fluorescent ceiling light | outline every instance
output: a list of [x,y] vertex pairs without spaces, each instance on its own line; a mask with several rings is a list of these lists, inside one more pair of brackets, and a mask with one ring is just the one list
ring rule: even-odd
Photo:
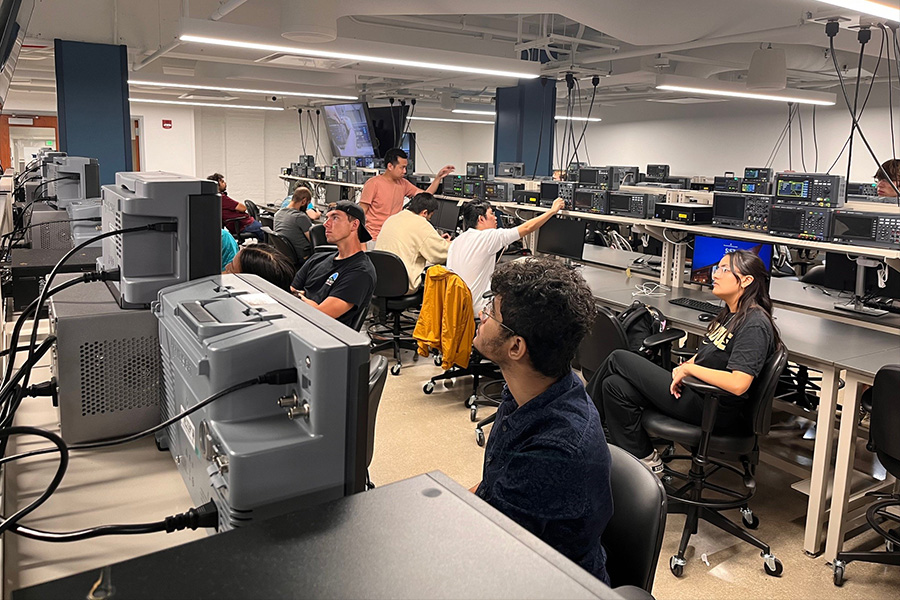
[[128,85],[139,85],[165,87],[183,89],[210,90],[243,93],[256,93],[265,95],[292,96],[346,100],[357,100],[358,96],[349,96],[328,94],[290,92],[286,91],[239,88],[216,86],[209,86],[180,83],[128,80]]
[[559,115],[555,116],[555,120],[566,120],[588,122],[599,122],[602,120],[601,118],[572,116],[571,117],[563,115]]
[[729,82],[668,75],[657,76],[656,89],[719,96],[765,100],[783,102],[792,102],[828,106],[834,105],[836,100],[836,94],[787,88],[781,91],[756,92],[748,90],[743,84]]
[[484,69],[470,66],[454,65],[384,57],[339,52],[323,50],[239,41],[184,34],[179,37],[181,41],[256,50],[305,56],[349,60],[357,62],[364,62],[449,71],[473,74],[528,79],[537,79],[539,74],[490,69]]
[[870,0],[817,0],[820,2],[835,6],[878,17],[896,22],[900,21],[900,10],[896,4],[892,6],[885,2],[881,2]]
[[411,116],[407,118],[410,120],[433,121],[445,122],[458,123],[464,123],[487,124],[494,125],[493,121],[459,119],[437,118],[427,117]]
[[139,98],[129,98],[129,102],[177,105],[211,107],[242,109],[277,111],[283,111],[284,107],[252,106],[254,105],[239,105],[199,102],[192,102],[168,100],[147,99]]
[[454,109],[450,112],[459,114],[482,115],[495,117],[495,111],[472,110],[464,109]]

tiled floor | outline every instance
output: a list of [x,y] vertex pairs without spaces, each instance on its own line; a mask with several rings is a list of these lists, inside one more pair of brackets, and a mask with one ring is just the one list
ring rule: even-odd
[[[845,585],[837,589],[832,582],[832,571],[823,558],[810,558],[803,552],[802,543],[807,497],[789,487],[798,479],[762,464],[758,472],[758,493],[751,506],[762,522],[756,534],[772,547],[772,551],[784,563],[784,575],[777,579],[765,575],[758,550],[702,522],[688,549],[688,562],[682,579],[675,578],[668,569],[668,560],[677,550],[685,517],[674,514],[668,521],[653,593],[658,599],[783,598],[787,599],[810,598],[825,600],[831,598],[900,598],[900,568],[860,563],[848,564]],[[439,383],[429,397],[422,393],[422,384],[439,371],[427,358],[413,364],[407,357],[400,377],[389,376],[377,418],[375,450],[371,473],[374,483],[381,485],[429,470],[439,469],[468,488],[480,482],[483,450],[475,444],[474,425],[462,403],[471,391],[471,378],[460,379],[452,388],[445,388]],[[850,547],[874,543],[876,536],[869,534],[851,542]],[[725,514],[739,521],[739,512]],[[491,409],[485,408],[482,416],[490,414]]]

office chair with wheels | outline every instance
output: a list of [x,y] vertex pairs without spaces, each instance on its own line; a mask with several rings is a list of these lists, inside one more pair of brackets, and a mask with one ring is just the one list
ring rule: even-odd
[[612,587],[634,586],[651,593],[664,534],[667,515],[667,501],[665,489],[657,477],[639,460],[623,449],[610,445],[609,449],[611,457],[610,484],[613,497],[614,512],[602,536],[602,543],[607,555],[606,567]]
[[[888,472],[896,478],[900,479],[900,439],[896,436],[900,428],[900,407],[897,403],[897,390],[900,386],[900,365],[886,365],[877,372],[872,389],[870,412],[870,437],[867,448],[875,452],[878,459]],[[833,564],[833,581],[836,586],[843,586],[845,570],[848,563],[855,561],[861,561],[896,566],[900,565],[900,517],[896,511],[900,505],[900,493],[895,482],[894,493],[889,495],[876,494],[876,501],[869,506],[866,512],[866,519],[869,526],[885,540],[885,552],[839,552]]]
[[245,204],[247,214],[255,220],[259,221],[260,211],[257,205],[252,201],[248,199],[244,201],[244,206]]
[[324,225],[320,224],[315,224],[309,229],[310,241],[312,246],[313,252],[332,251],[338,250],[336,246],[328,243],[326,237]]
[[[404,311],[421,306],[423,297],[421,288],[412,294],[408,294],[409,280],[406,267],[398,256],[389,252],[373,250],[367,253],[376,271],[376,284],[372,301],[377,322],[368,328],[368,333],[373,342],[372,353],[389,347],[393,349],[393,357],[396,362],[390,369],[391,375],[399,375],[402,364],[400,354],[402,348],[418,351],[418,344],[411,334],[411,330],[415,325],[415,319],[409,319],[405,328],[402,322]],[[418,359],[418,352],[413,357],[414,361]],[[392,324],[388,326],[387,321],[392,319]]]
[[369,475],[368,470],[373,458],[376,417],[377,412],[386,382],[388,361],[386,357],[379,355],[371,355],[370,359],[368,389],[368,394],[367,453],[366,457],[367,475],[366,489],[369,490],[375,487]]
[[231,219],[223,220],[223,227],[228,230],[238,243],[240,245],[244,240],[251,239],[256,239],[256,236],[252,233],[240,231],[240,223],[243,219],[243,217],[237,217]]
[[669,370],[671,369],[671,344],[687,335],[684,331],[673,328],[657,332],[638,340],[628,333],[637,322],[645,318],[644,308],[634,306],[624,313],[618,316],[608,308],[600,306],[591,330],[579,346],[575,361],[580,367],[585,380],[589,381],[611,353],[618,348],[635,351]]
[[271,245],[277,250],[288,258],[295,269],[299,269],[302,263],[298,259],[294,246],[286,237],[273,231],[270,227],[263,226],[261,229],[266,237],[266,242]]
[[[705,396],[701,425],[688,424],[649,408],[643,411],[642,425],[650,436],[681,444],[691,450],[691,455],[674,455],[667,450],[662,456],[670,513],[686,514],[686,518],[678,553],[670,558],[670,570],[677,576],[681,576],[686,562],[684,556],[692,534],[696,533],[699,521],[703,520],[742,540],[755,546],[762,551],[765,572],[772,576],[780,576],[784,565],[772,554],[769,546],[719,513],[724,510],[740,508],[743,524],[749,529],[757,529],[759,521],[749,508],[748,503],[755,493],[756,485],[753,475],[759,460],[758,438],[768,433],[770,427],[773,397],[778,378],[787,361],[787,350],[782,345],[768,358],[761,372],[752,384],[746,406],[750,417],[746,431],[732,433],[714,432],[720,396],[727,394],[722,390],[692,377],[686,377],[682,383]],[[745,492],[735,491],[709,481],[710,476],[723,469],[734,473],[742,477]],[[691,467],[688,475],[672,470],[668,464],[678,460],[691,460]],[[742,471],[722,460],[739,461],[743,467]],[[676,488],[671,484],[676,479],[683,480],[684,484]],[[716,497],[710,497],[706,492],[714,493]]]

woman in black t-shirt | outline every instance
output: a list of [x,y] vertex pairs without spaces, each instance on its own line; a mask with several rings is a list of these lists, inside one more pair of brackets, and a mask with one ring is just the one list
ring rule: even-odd
[[641,356],[626,350],[616,350],[608,358],[592,381],[591,390],[600,397],[594,398],[603,415],[610,441],[640,458],[655,472],[662,471],[662,462],[641,425],[642,410],[649,406],[674,418],[694,424],[701,424],[703,397],[681,385],[682,381],[688,374],[733,394],[721,399],[716,424],[716,431],[732,430],[746,423],[748,416],[741,412],[753,381],[780,342],[778,333],[771,316],[772,304],[768,292],[768,271],[760,258],[752,252],[739,250],[724,256],[713,270],[713,293],[727,304],[711,323],[696,355],[670,373]]

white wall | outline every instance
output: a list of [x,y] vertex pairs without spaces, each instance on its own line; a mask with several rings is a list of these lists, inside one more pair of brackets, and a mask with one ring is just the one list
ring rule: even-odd
[[[586,135],[587,153],[579,149],[579,160],[595,165],[637,165],[643,171],[647,164],[670,164],[672,175],[720,175],[729,170],[740,176],[744,167],[764,167],[787,120],[787,105],[755,101],[730,101],[719,103],[692,105],[669,105],[647,102],[594,109],[604,121],[590,124]],[[818,144],[818,173],[829,169],[849,135],[851,120],[839,94],[839,104],[833,107],[819,107],[816,111],[816,137]],[[864,134],[881,162],[892,157],[890,126],[886,86],[876,87],[860,122]],[[777,170],[804,170],[800,148],[800,126],[795,118],[793,126],[792,160],[789,162],[788,139],[784,141],[772,165]],[[867,182],[872,180],[876,166],[858,136],[854,142],[851,181]],[[812,108],[804,105],[801,109],[806,172],[815,170],[815,148],[813,143]],[[833,174],[846,174],[846,152],[833,169]],[[900,107],[895,106],[895,132],[900,128]],[[558,126],[556,143],[562,142],[562,128]],[[559,149],[558,145],[553,163],[558,163]],[[895,133],[896,144],[900,147],[900,134]],[[893,97],[896,104],[900,90]],[[581,128],[576,126],[576,140]]]
[[[171,105],[155,105],[139,103],[131,103],[131,116],[143,116],[143,169],[149,171],[164,171],[193,176],[197,175],[196,169],[194,108]],[[172,129],[163,129],[163,120],[172,120]]]

